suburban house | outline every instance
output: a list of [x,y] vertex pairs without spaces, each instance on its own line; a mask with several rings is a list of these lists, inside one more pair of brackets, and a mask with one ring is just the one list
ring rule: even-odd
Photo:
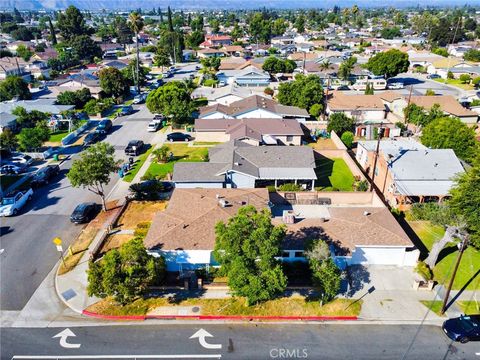
[[199,47],[202,48],[219,47],[232,45],[232,40],[230,36],[228,35],[206,35],[205,37],[205,41],[200,44]]
[[254,95],[242,100],[236,101],[227,106],[219,104],[200,108],[199,118],[206,119],[219,119],[223,118],[227,119],[258,118],[292,118],[302,122],[310,117],[310,116],[306,110],[293,106],[288,106],[282,105],[270,99],[258,95]]
[[16,122],[17,116],[14,115],[6,112],[1,111],[3,112],[0,112],[0,135],[6,129],[13,131],[16,129]]
[[277,37],[273,37],[271,40],[272,47],[274,47],[278,48],[278,46],[281,46],[294,44],[294,38],[291,36],[275,36]]
[[211,48],[204,48],[197,51],[197,55],[200,59],[201,58],[222,57],[225,56],[225,52],[222,50]]
[[239,86],[246,87],[267,87],[270,83],[270,76],[267,72],[263,71],[252,65],[250,65],[244,68],[229,70],[220,70],[216,75],[218,80],[226,83],[227,84],[235,84]]
[[326,111],[329,116],[335,113],[343,113],[347,116],[355,120],[355,136],[364,137],[368,139],[374,139],[374,130],[381,127],[385,129],[384,137],[399,136],[399,130],[387,118],[387,114],[388,110],[380,96],[374,95],[347,95],[340,91],[333,91],[329,96],[327,103]]
[[240,207],[250,205],[260,210],[265,209],[270,211],[273,225],[284,224],[287,228],[287,234],[281,245],[281,253],[278,258],[283,261],[304,261],[305,241],[312,239],[324,239],[330,246],[332,256],[337,265],[342,268],[356,264],[372,265],[415,266],[419,252],[393,216],[374,193],[352,193],[355,200],[351,203],[340,193],[268,193],[267,189],[176,189],[173,193],[167,208],[156,213],[144,242],[148,252],[154,256],[163,256],[166,261],[167,271],[183,273],[203,267],[207,272],[212,267],[218,266],[212,253],[216,244],[215,225],[220,221],[226,222],[237,213]]
[[301,145],[302,137],[304,133],[298,121],[294,119],[259,119],[246,118],[242,119],[195,119],[195,137],[196,141],[205,142],[227,142],[231,140],[241,140],[256,145]]
[[0,113],[7,113],[11,114],[14,109],[18,107],[23,107],[28,112],[33,110],[37,110],[41,112],[48,113],[54,115],[59,115],[62,111],[74,110],[74,105],[58,105],[55,103],[55,99],[38,99],[34,100],[23,100],[13,101],[15,100],[0,102]]
[[0,59],[0,80],[4,80],[8,76],[19,76],[26,81],[29,82],[31,81],[31,73],[25,69],[27,65],[23,59],[15,57],[15,58],[5,57]]
[[302,185],[306,189],[313,189],[316,178],[314,153],[311,148],[298,146],[255,146],[244,141],[232,140],[209,149],[209,162],[175,162],[172,180],[177,188],[246,188],[265,187],[269,185],[279,186],[284,183],[293,183]]
[[[451,116],[458,117],[463,122],[470,124],[476,124],[478,120],[478,114],[470,110],[465,108],[451,95],[439,95],[435,96],[410,96],[410,103],[411,103],[424,108],[428,112],[434,105],[438,104],[446,116]],[[386,92],[383,94],[377,95],[382,99],[388,110],[402,119],[404,118],[404,114],[403,110],[408,106],[408,98],[399,95],[391,92]]]
[[233,56],[238,57],[243,55],[244,54],[244,50],[242,46],[238,45],[231,45],[227,46],[224,46],[222,49],[224,52],[230,56]]
[[220,104],[225,105],[229,105],[234,102],[247,98],[253,95],[257,95],[269,98],[261,89],[258,89],[246,87],[241,87],[234,84],[230,84],[226,86],[213,88],[214,87],[199,87],[195,89],[192,93],[192,98],[206,98],[208,101],[208,105]]
[[[384,195],[386,200],[394,207],[407,208],[411,203],[432,201],[439,202],[448,197],[455,176],[465,171],[452,149],[430,149],[411,139],[388,139],[380,142],[380,149],[375,172],[375,183],[380,192]],[[368,175],[372,177],[377,141],[358,141],[356,159]]]

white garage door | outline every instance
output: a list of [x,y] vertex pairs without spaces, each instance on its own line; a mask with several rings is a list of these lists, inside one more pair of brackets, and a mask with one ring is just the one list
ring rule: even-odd
[[351,265],[359,264],[380,265],[389,265],[404,266],[405,248],[379,247],[362,247],[357,246],[353,254],[352,253]]

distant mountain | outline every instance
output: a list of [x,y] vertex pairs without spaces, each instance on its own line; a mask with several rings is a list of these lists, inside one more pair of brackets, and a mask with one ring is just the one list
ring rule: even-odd
[[338,0],[330,2],[322,2],[318,0],[262,0],[258,1],[232,0],[152,0],[145,2],[134,0],[0,0],[0,9],[8,10],[16,7],[21,10],[60,10],[72,5],[84,10],[98,10],[102,9],[113,10],[128,10],[140,7],[147,10],[158,7],[165,8],[169,6],[175,9],[253,9],[262,7],[287,9],[288,8],[312,8],[340,6],[351,6],[355,4],[361,7],[375,7],[392,6],[397,7],[426,6],[461,6],[465,4],[474,5],[480,5],[480,0],[391,0],[386,3],[373,0]]

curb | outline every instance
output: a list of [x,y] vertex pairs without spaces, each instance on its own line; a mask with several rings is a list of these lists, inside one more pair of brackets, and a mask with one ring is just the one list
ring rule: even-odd
[[60,299],[63,304],[72,310],[79,314],[82,314],[82,310],[79,310],[77,309],[66,301],[63,297],[59,290],[58,285],[58,277],[62,275],[60,275],[58,274],[60,267],[60,262],[61,261],[57,262],[56,267],[57,267],[54,276],[54,280],[55,290],[59,299]]
[[123,316],[105,315],[83,310],[82,314],[89,317],[93,317],[102,319],[122,321],[135,320],[139,321],[152,320],[192,320],[237,321],[243,321],[247,322],[256,321],[354,321],[358,320],[358,316],[245,316],[237,315],[239,316],[231,315],[227,316],[213,315],[127,315]]

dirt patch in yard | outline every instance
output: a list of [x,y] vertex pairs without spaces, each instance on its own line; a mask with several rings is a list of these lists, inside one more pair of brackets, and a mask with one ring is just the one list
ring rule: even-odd
[[138,223],[145,222],[151,222],[155,214],[159,211],[164,211],[168,203],[165,201],[132,201],[122,215],[118,222],[118,228],[124,230],[134,230]]
[[119,248],[124,244],[130,240],[134,238],[134,236],[133,235],[125,234],[114,234],[109,236],[108,236],[100,251],[100,253],[105,253],[110,250]]

